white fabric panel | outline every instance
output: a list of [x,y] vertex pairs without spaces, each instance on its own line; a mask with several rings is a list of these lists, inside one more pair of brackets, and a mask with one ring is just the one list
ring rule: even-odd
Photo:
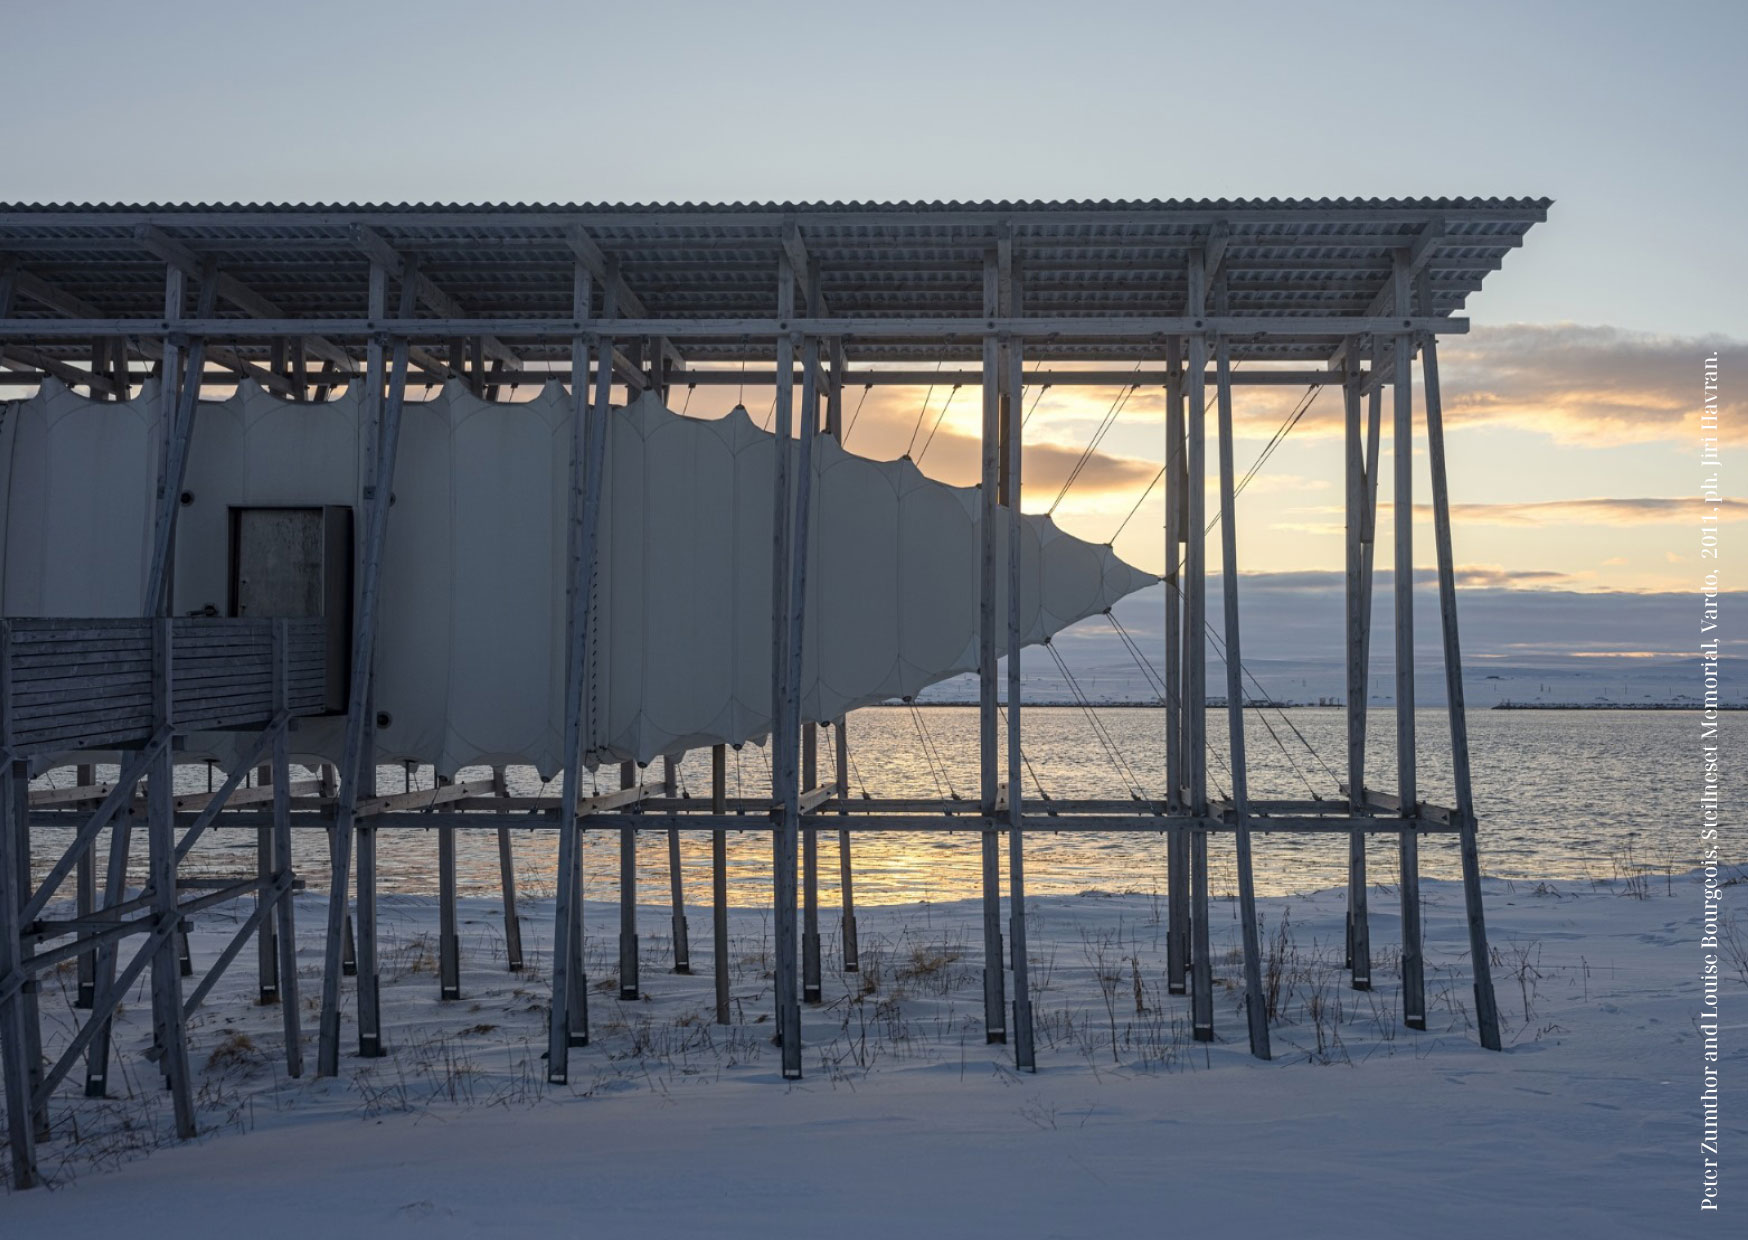
[[0,406],[0,614],[16,617],[126,618],[140,615],[149,566],[161,443],[155,383],[130,402],[93,402],[49,378],[34,397]]
[[391,719],[377,734],[381,759],[431,762],[447,774],[464,765],[530,763],[549,775],[561,766],[563,724],[565,565],[570,423],[569,396],[555,383],[527,403],[485,402],[453,383],[429,403],[404,406],[394,494],[385,546],[376,694],[377,711]]
[[[405,405],[385,554],[376,659],[379,761],[430,762],[447,775],[464,765],[530,763],[549,776],[562,766],[566,559],[572,399],[555,383],[526,403],[485,402],[453,384],[427,403]],[[717,421],[680,418],[649,394],[611,416],[584,725],[589,763],[650,759],[682,749],[763,739],[771,725],[771,566],[777,441],[739,410]],[[815,441],[801,705],[804,719],[825,720],[977,668],[979,492],[927,480],[910,461],[869,462],[824,436]],[[6,406],[0,441],[6,488],[0,506],[6,615],[137,615],[147,562],[159,432],[153,391],[129,403],[92,402],[50,382],[36,398]],[[321,404],[288,403],[246,381],[230,400],[199,405],[179,526],[174,580],[177,611],[227,610],[230,508],[351,504],[363,538],[363,434],[356,395]],[[1022,517],[1022,636],[1033,644],[1156,580],[1060,530],[1045,516]],[[302,721],[294,746],[302,758],[338,760],[344,726],[327,719]],[[195,739],[222,759],[233,754],[232,738]],[[1005,650],[1006,593],[997,599],[998,649]],[[1004,514],[996,561],[1004,577],[1008,531]]]
[[[647,394],[616,414],[610,428],[602,542],[601,653],[593,659],[588,742],[594,760],[648,760],[677,750],[764,737],[771,727],[771,568],[776,441],[739,409],[719,421],[679,418]],[[979,498],[977,488],[954,488],[925,478],[909,460],[875,462],[851,455],[829,436],[816,441],[801,701],[804,720],[831,720],[859,706],[916,693],[939,680],[976,669],[979,609]],[[1119,561],[1110,550],[1066,535],[1046,516],[1022,517],[1022,636],[1033,644],[1158,580]],[[997,598],[998,649],[1005,650],[1006,595]],[[998,536],[998,577],[1006,575],[1006,518]]]

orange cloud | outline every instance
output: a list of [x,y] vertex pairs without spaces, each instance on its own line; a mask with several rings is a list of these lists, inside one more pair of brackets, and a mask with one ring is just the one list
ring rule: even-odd
[[[950,389],[875,388],[864,398],[852,397],[847,415],[846,447],[856,454],[876,459],[892,459],[909,454],[926,474],[953,485],[974,485],[981,475],[981,389],[964,388],[953,394]],[[1050,432],[1070,442],[1055,442],[1037,437],[1042,418],[1033,420],[1026,429],[1032,437],[1024,444],[1022,465],[1027,496],[1055,495],[1079,462],[1098,420],[1109,406],[1110,395],[1087,392],[1086,407],[1098,406],[1095,419],[1084,426],[1070,426],[1082,420],[1052,418]],[[1159,462],[1099,452],[1090,455],[1070,494],[1079,497],[1100,493],[1139,494],[1158,472]]]
[[[1655,441],[1697,436],[1700,361],[1716,351],[1725,365],[1739,370],[1748,359],[1748,343],[1721,337],[1675,337],[1606,327],[1559,324],[1478,328],[1468,335],[1441,342],[1440,357],[1447,416],[1453,423],[1502,423],[1544,431],[1560,439],[1596,444]],[[1748,438],[1748,398],[1737,391],[1720,409],[1727,438]]]
[[[1468,334],[1443,338],[1438,349],[1445,423],[1452,427],[1491,425],[1542,432],[1564,443],[1595,446],[1664,441],[1688,442],[1696,437],[1700,361],[1715,350],[1727,374],[1748,371],[1748,343],[1723,337],[1675,337],[1596,326],[1558,324],[1476,327]],[[1269,436],[1304,396],[1303,388],[1242,387],[1235,398],[1236,429],[1241,437]],[[1344,433],[1344,403],[1338,390],[1323,389],[1298,423],[1294,435],[1329,436]],[[1748,442],[1748,390],[1739,385],[1723,399],[1719,411],[1725,441]],[[1387,403],[1384,418],[1387,434],[1391,416]],[[1417,390],[1416,415],[1424,406]]]
[[[1702,504],[1698,499],[1643,497],[1639,498],[1591,498],[1513,503],[1458,503],[1451,506],[1453,522],[1460,525],[1542,526],[1568,524],[1624,526],[1670,523],[1699,524]],[[1322,532],[1341,532],[1345,510],[1337,506],[1296,507],[1292,512],[1333,519],[1275,523],[1275,528]],[[1719,508],[1718,521],[1726,522],[1748,520],[1748,501],[1725,500],[1714,504],[1707,500],[1704,509]],[[1416,518],[1429,522],[1434,514],[1430,504],[1415,504]],[[1393,505],[1385,499],[1378,506],[1381,513],[1391,512]]]
[[[1573,524],[1622,526],[1669,523],[1698,524],[1700,517],[1700,502],[1696,499],[1646,498],[1592,498],[1522,503],[1463,503],[1451,505],[1453,520],[1460,523],[1503,525],[1536,525]],[[1730,522],[1748,519],[1748,501],[1721,501],[1718,520]],[[1416,504],[1416,515],[1431,519],[1430,505]]]

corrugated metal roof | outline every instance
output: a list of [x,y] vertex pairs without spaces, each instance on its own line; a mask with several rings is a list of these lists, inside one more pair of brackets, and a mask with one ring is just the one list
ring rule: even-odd
[[[140,230],[156,229],[293,318],[358,320],[366,315],[369,262],[354,233],[363,225],[418,263],[420,272],[475,318],[561,319],[570,315],[574,256],[567,235],[579,228],[616,264],[625,284],[656,319],[774,318],[777,268],[789,228],[806,249],[830,316],[837,318],[980,318],[985,254],[1004,228],[1011,242],[1024,316],[1123,318],[1187,314],[1189,254],[1224,234],[1223,293],[1230,314],[1248,316],[1361,316],[1387,301],[1395,251],[1424,241],[1431,314],[1453,315],[1548,209],[1545,198],[1310,199],[654,204],[24,204],[0,206],[0,256],[34,278],[14,301],[13,316],[43,323],[43,347],[76,357],[80,346],[52,337],[75,303],[102,317],[153,319],[162,314],[163,262],[142,240]],[[851,340],[853,360],[928,360],[976,357],[975,340]],[[1031,341],[1029,359],[1121,359],[1157,356],[1156,341]],[[1266,337],[1235,344],[1238,358],[1318,359],[1331,355],[1338,339]],[[688,341],[686,356],[699,361],[769,358],[768,340]],[[270,346],[246,339],[247,310],[221,302],[220,315],[237,321],[240,353],[264,359]],[[529,341],[516,352],[530,363],[566,355],[561,343]],[[46,286],[61,295],[59,304],[36,295]]]
[[78,212],[82,213],[193,212],[271,213],[278,214],[350,212],[503,213],[510,212],[605,213],[874,212],[990,212],[1098,211],[1405,210],[1456,211],[1478,210],[1545,211],[1554,200],[1545,198],[1301,198],[1066,200],[896,201],[713,203],[396,203],[231,203],[215,204],[169,203],[0,204],[0,212]]

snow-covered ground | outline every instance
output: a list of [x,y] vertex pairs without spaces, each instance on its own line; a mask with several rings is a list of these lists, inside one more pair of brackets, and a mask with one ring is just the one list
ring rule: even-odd
[[[1039,1073],[1021,1074],[982,1036],[978,907],[972,903],[863,910],[863,972],[840,973],[834,915],[828,914],[826,1004],[805,1011],[806,1080],[783,1084],[770,1035],[769,914],[736,908],[730,924],[737,1026],[714,1025],[708,910],[691,910],[694,975],[672,974],[666,909],[643,909],[643,1001],[618,1000],[611,910],[589,908],[593,1046],[572,1052],[571,1085],[548,1089],[542,1062],[549,905],[524,905],[530,969],[504,972],[498,907],[485,900],[463,906],[464,1000],[438,1002],[432,901],[401,896],[383,900],[387,1059],[345,1059],[340,1079],[285,1078],[277,1009],[252,1006],[251,948],[198,1015],[192,1037],[204,1138],[183,1146],[165,1140],[169,1104],[147,1059],[147,992],[131,996],[118,1038],[125,1098],[93,1103],[64,1086],[42,1162],[57,1187],[0,1198],[0,1231],[9,1239],[76,1235],[312,1237],[514,1234],[613,1236],[1088,1236],[1127,1234],[1642,1237],[1710,1234],[1740,1210],[1731,1183],[1748,1131],[1731,1099],[1744,1062],[1741,1033],[1725,1030],[1725,1215],[1701,1220],[1698,880],[1487,885],[1506,1053],[1476,1046],[1459,887],[1426,884],[1429,1031],[1401,1029],[1394,983],[1394,890],[1377,887],[1372,901],[1378,989],[1362,995],[1343,982],[1340,894],[1327,892],[1263,902],[1277,1015],[1271,1064],[1249,1058],[1237,1006],[1234,906],[1216,906],[1218,1043],[1190,1040],[1186,999],[1165,994],[1163,903],[1146,894],[1052,897],[1032,905]],[[323,902],[298,899],[306,1048],[312,1064]],[[1741,1029],[1748,919],[1725,954],[1725,1024]],[[71,1023],[68,972],[43,994],[52,1051]],[[197,970],[217,953],[233,925],[222,917],[201,921],[193,944]]]

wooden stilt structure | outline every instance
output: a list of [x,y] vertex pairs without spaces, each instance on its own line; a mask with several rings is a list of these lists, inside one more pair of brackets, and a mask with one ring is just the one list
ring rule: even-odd
[[439,998],[443,1001],[459,1001],[462,997],[460,981],[460,952],[456,842],[455,827],[442,827],[437,830],[439,881]]
[[[620,929],[619,938],[619,997],[623,1000],[635,1000],[641,997],[637,912],[638,890],[637,857],[637,827],[628,822],[621,827],[619,835],[620,873],[619,896]],[[619,783],[622,792],[638,787],[639,776],[636,764],[627,760],[619,766]]]
[[[80,919],[94,917],[96,912],[96,847],[94,843],[79,853],[76,870],[76,914]],[[95,999],[96,951],[83,951],[78,958],[78,981],[74,1007],[81,1010],[90,1010]],[[96,784],[95,765],[82,764],[75,767],[75,784],[79,787],[91,787]]]
[[1165,500],[1164,673],[1167,774],[1166,804],[1168,812],[1179,817],[1168,830],[1167,955],[1168,994],[1186,994],[1192,932],[1190,910],[1190,831],[1181,820],[1190,808],[1189,774],[1196,759],[1190,748],[1185,678],[1187,667],[1185,629],[1184,557],[1189,535],[1187,528],[1187,476],[1185,465],[1183,342],[1174,336],[1166,342],[1167,374],[1163,483]]
[[[793,374],[797,339],[786,332],[776,339],[777,371],[780,376],[775,398],[776,478],[773,489],[772,646],[771,765],[773,817],[773,923],[775,938],[775,1037],[781,1048],[781,1068],[784,1079],[797,1079],[802,1075],[798,976],[797,873],[799,830],[799,774],[796,756],[799,721],[793,710],[790,647],[800,602],[792,597],[794,575],[806,557],[795,555],[793,513],[805,510],[795,499],[801,492],[803,475],[797,470],[790,446],[793,438]],[[779,319],[792,318],[795,306],[795,273],[787,246],[778,259],[777,298]]]
[[[82,1061],[88,1097],[110,1093],[117,1006],[150,976],[152,1059],[170,1091],[175,1132],[192,1136],[197,1119],[188,1018],[253,942],[258,1000],[280,1005],[287,1074],[303,1072],[292,841],[297,830],[323,831],[331,849],[315,1072],[340,1073],[344,977],[355,975],[358,1054],[384,1054],[377,914],[379,831],[434,830],[439,845],[439,996],[461,998],[457,847],[464,830],[497,832],[507,968],[524,968],[511,830],[558,833],[545,1076],[562,1085],[588,1032],[582,897],[584,832],[620,833],[619,995],[639,998],[636,832],[661,829],[667,842],[675,973],[690,972],[682,832],[709,831],[715,1021],[734,1023],[726,834],[753,826],[771,831],[775,1032],[784,1080],[803,1074],[801,1005],[831,1000],[823,977],[818,830],[837,830],[844,972],[860,968],[851,844],[855,831],[969,830],[979,839],[985,1037],[1012,1044],[1016,1067],[1036,1068],[1027,918],[1028,832],[1164,832],[1168,991],[1188,994],[1192,1036],[1214,1040],[1217,961],[1211,951],[1209,839],[1234,841],[1249,1048],[1270,1055],[1251,851],[1264,831],[1322,832],[1348,848],[1347,960],[1356,989],[1372,986],[1366,836],[1396,836],[1399,848],[1404,1023],[1427,1026],[1419,876],[1421,839],[1454,842],[1460,859],[1480,1043],[1499,1048],[1464,706],[1436,337],[1465,330],[1462,301],[1547,212],[1542,199],[1443,202],[860,205],[714,208],[400,209],[19,208],[0,210],[0,387],[55,380],[99,399],[128,399],[156,378],[162,430],[140,608],[128,619],[0,617],[0,1073],[13,1184],[38,1183],[37,1143],[56,1132],[55,1091]],[[554,797],[513,797],[497,754],[490,784],[439,786],[424,806],[378,795],[375,675],[400,426],[407,393],[459,379],[485,400],[549,379],[570,383],[562,783]],[[679,795],[676,750],[647,785],[607,737],[597,675],[606,469],[615,392],[732,383],[772,386],[777,444],[772,491],[769,794],[728,796],[726,743],[712,744],[709,799]],[[979,804],[973,819],[950,799],[851,796],[848,718],[809,718],[808,575],[830,549],[813,545],[816,435],[845,439],[845,384],[981,386],[977,609]],[[1025,388],[1116,384],[1164,388],[1164,795],[1137,800],[1026,799],[1022,657],[1029,630],[1021,524]],[[1245,741],[1233,407],[1240,387],[1339,385],[1344,398],[1346,784],[1339,801],[1285,802],[1251,795]],[[331,712],[323,621],[189,615],[206,601],[176,596],[177,527],[202,392],[246,380],[312,405],[359,384],[363,465],[344,651],[344,737],[337,766],[294,782],[297,719]],[[1422,357],[1440,622],[1456,803],[1447,809],[1418,801],[1413,650],[1413,360]],[[1366,725],[1383,390],[1393,391],[1396,793],[1367,787]],[[1216,383],[1226,743],[1216,752],[1207,734],[1208,381]],[[173,781],[187,734],[234,731],[242,758],[205,797],[178,797]],[[207,830],[255,832],[246,873],[179,879],[179,864]],[[76,960],[78,1024],[45,1044],[37,979]],[[240,899],[249,911],[212,961],[188,959],[185,925],[200,910]],[[111,279],[109,254],[130,247],[165,264],[163,314],[140,314],[134,275]],[[350,253],[332,294],[279,282],[336,247]],[[83,761],[70,789],[30,787],[46,765],[119,752],[113,785]],[[63,854],[32,870],[35,828],[71,830]],[[621,762],[621,789],[589,796],[584,771]],[[479,253],[522,255],[510,283],[480,273]],[[470,313],[443,287],[464,274],[488,313]],[[144,849],[145,887],[127,887],[136,834]],[[819,770],[818,726],[832,727],[832,770]],[[15,700],[19,675],[56,693]],[[124,691],[145,713],[125,720],[113,710]],[[19,296],[53,312],[15,315]]]
[[[257,933],[257,994],[259,1004],[268,1005],[279,1002],[278,955],[274,919],[264,917]],[[276,830],[274,826],[256,828],[257,878],[263,889],[257,896],[258,905],[269,903],[268,888],[278,868],[275,853]],[[274,766],[270,762],[257,769],[257,783],[259,787],[271,789],[274,783]]]
[[[802,1002],[815,1005],[822,1002],[822,970],[819,901],[819,864],[817,834],[810,815],[802,830],[802,878],[803,900],[802,949]],[[818,724],[810,722],[803,725],[801,787],[811,790],[818,784]]]
[[[1002,384],[999,337],[985,335],[983,342],[982,471],[980,480],[978,678],[982,832],[981,837],[984,1025],[987,1043],[1005,1043],[1007,1039],[1001,915],[1000,855],[1001,795],[998,702],[996,619],[999,478],[1001,471],[1000,405]],[[993,317],[999,313],[999,252],[992,247],[985,252],[983,279],[985,313]]]
[[[853,859],[849,830],[840,829],[837,834],[841,920],[840,933],[842,970],[847,973],[858,972],[860,967],[854,896]],[[824,431],[841,445],[844,439],[843,388],[847,364],[843,338],[839,336],[831,338],[828,349],[830,365]],[[834,730],[834,796],[841,805],[847,805],[849,794],[849,761],[847,719],[841,716],[831,724]]]
[[[1425,990],[1417,824],[1417,806],[1413,577],[1413,338],[1399,333],[1395,339],[1393,379],[1394,405],[1393,453],[1394,463],[1393,511],[1394,515],[1395,695],[1397,791],[1398,812],[1407,824],[1399,836],[1399,884],[1402,938],[1401,968],[1403,1021],[1411,1029],[1426,1028]],[[1408,307],[1410,275],[1406,261],[1398,254],[1394,274],[1394,301],[1399,310]]]
[[[681,854],[680,833],[677,827],[670,827],[667,836],[674,971],[677,975],[691,973],[690,960],[689,929],[686,914],[686,902]],[[671,799],[677,795],[677,767],[680,759],[672,754],[663,758],[662,790],[664,797]]]
[[[1011,338],[1004,346],[1000,413],[1003,454],[1001,503],[1007,533],[1005,626],[1007,743],[1006,761],[1010,915],[1009,946],[1013,977],[1012,1032],[1016,1069],[1036,1071],[1034,1024],[1031,996],[1025,873],[1022,722],[1023,672],[1022,542],[1020,536],[1024,381],[1022,345]],[[1003,230],[998,241],[998,273],[1001,309],[1010,317],[1018,315],[1021,295],[1019,280],[1013,268],[1011,230]]]
[[1497,1003],[1491,977],[1490,950],[1486,934],[1462,678],[1451,526],[1436,341],[1430,334],[1423,339],[1422,348],[1428,447],[1431,469],[1442,638],[1455,791],[1460,831],[1460,853],[1479,1042],[1485,1049],[1498,1050],[1502,1047]]
[[[711,832],[712,860],[712,912],[713,966],[717,1024],[731,1024],[730,1003],[730,954],[728,920],[726,831],[719,827]],[[726,782],[726,745],[712,746],[712,775],[711,812],[719,816],[725,815],[727,807]]]
[[[1189,380],[1186,438],[1187,496],[1187,542],[1184,560],[1184,591],[1183,646],[1186,720],[1184,751],[1189,767],[1190,975],[1192,1037],[1201,1042],[1214,1038],[1212,961],[1210,952],[1207,823],[1209,817],[1206,666],[1206,462],[1205,439],[1207,340],[1200,332],[1187,337]],[[1193,315],[1205,314],[1207,297],[1206,253],[1197,247],[1187,254],[1188,306]]]
[[1222,580],[1227,706],[1232,783],[1231,802],[1237,860],[1241,933],[1244,956],[1245,1006],[1252,1054],[1259,1059],[1271,1059],[1268,1020],[1261,979],[1261,952],[1253,874],[1244,721],[1243,668],[1241,650],[1233,424],[1229,342],[1222,336],[1218,342],[1218,449],[1221,484]]
[[[517,905],[518,896],[513,847],[510,828],[500,826],[497,830],[500,871],[500,883],[503,905],[503,928],[507,971],[520,972],[525,966],[521,933],[521,923]],[[493,794],[500,798],[507,798],[509,794],[506,769],[500,766],[492,769]]]
[[[1345,577],[1347,684],[1347,771],[1350,814],[1365,814],[1365,771],[1370,603],[1371,552],[1373,540],[1378,397],[1375,392],[1370,403],[1374,412],[1369,440],[1363,440],[1360,419],[1363,382],[1356,352],[1349,352],[1344,383],[1346,504],[1346,573]],[[1370,989],[1371,970],[1366,839],[1364,831],[1353,831],[1349,837],[1349,855],[1345,961],[1355,990]]]

